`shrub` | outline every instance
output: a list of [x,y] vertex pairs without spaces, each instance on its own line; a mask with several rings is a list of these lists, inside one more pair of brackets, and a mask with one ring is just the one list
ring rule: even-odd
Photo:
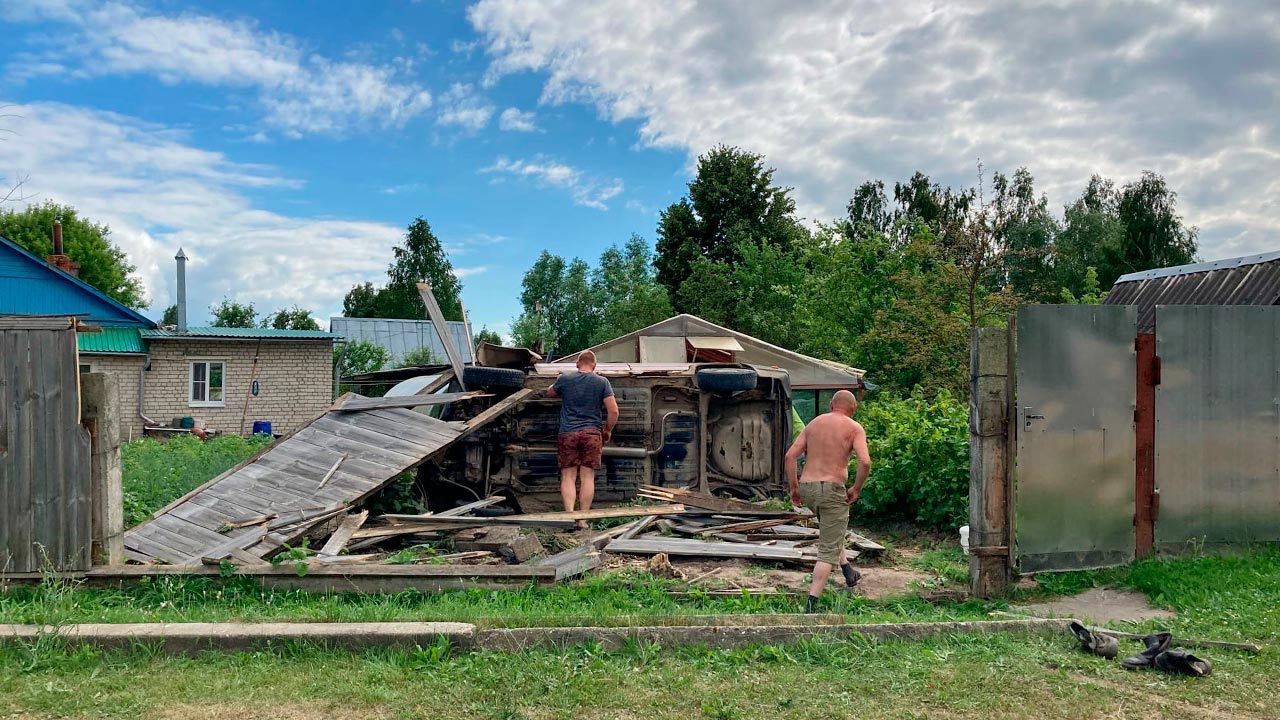
[[873,470],[854,509],[855,517],[880,520],[906,520],[932,527],[953,528],[967,521],[969,476],[968,405],[943,390],[929,400],[918,390],[905,398],[883,398],[865,402],[859,409],[857,418],[867,430]]
[[400,360],[398,364],[401,367],[411,367],[441,364],[442,361],[432,352],[431,348],[424,346],[407,351]]
[[155,511],[247,458],[272,440],[269,436],[259,435],[249,438],[222,436],[203,441],[189,434],[179,434],[163,443],[151,438],[141,438],[125,444],[122,449],[123,476],[122,481],[124,511],[126,527],[131,527],[149,518]]

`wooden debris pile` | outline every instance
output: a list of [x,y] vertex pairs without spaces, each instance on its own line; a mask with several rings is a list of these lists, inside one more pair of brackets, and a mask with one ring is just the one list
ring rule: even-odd
[[[484,511],[504,500],[494,496],[439,513],[370,515],[368,511],[332,514],[315,555],[296,553],[289,560],[317,566],[388,565],[457,566],[460,573],[467,567],[490,566],[496,572],[500,567],[527,566],[554,572],[557,581],[600,567],[602,553],[649,556],[662,574],[675,575],[668,558],[736,559],[809,565],[816,559],[817,529],[803,524],[812,519],[808,512],[770,508],[766,504],[719,497],[684,489],[641,485],[637,495],[651,503],[580,511],[483,516]],[[601,532],[576,531],[577,521],[603,521],[632,517],[632,521]],[[851,552],[884,550],[880,545],[851,532]],[[227,524],[238,529],[248,523],[272,524],[292,519],[263,517]],[[573,546],[557,554],[547,548]]]

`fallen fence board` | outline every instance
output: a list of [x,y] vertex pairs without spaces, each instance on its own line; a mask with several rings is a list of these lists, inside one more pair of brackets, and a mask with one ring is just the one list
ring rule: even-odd
[[[466,428],[401,408],[381,409],[376,420],[362,425],[366,413],[327,413],[248,460],[171,504],[144,523],[126,532],[125,545],[133,558],[184,564],[206,557],[217,559],[240,549],[262,558],[289,542],[293,542],[327,519],[326,514],[296,515],[298,522],[282,526],[277,518],[270,535],[260,526],[214,540],[202,534],[199,553],[164,529],[172,521],[159,519],[180,506],[182,519],[208,532],[217,533],[227,521],[226,507],[232,505],[245,511],[241,516],[278,514],[310,508],[350,506],[379,490],[404,471],[415,466],[448,447]],[[347,456],[326,486],[320,487],[320,482],[344,452]],[[191,501],[202,494],[219,500],[213,503]],[[388,424],[388,417],[399,420]]]
[[605,547],[606,552],[650,555],[661,553],[673,555],[715,558],[743,558],[761,560],[801,562],[815,559],[815,554],[797,549],[724,542],[714,542],[675,538],[650,539],[642,537],[633,539],[616,539]]
[[[294,564],[242,566],[236,568],[235,575],[252,578],[270,589],[294,589],[310,592],[354,592],[358,593],[393,592],[414,589],[424,592],[464,589],[505,589],[532,584],[549,585],[555,583],[556,571],[554,567],[533,566],[449,565],[386,565],[378,563],[351,564],[322,562],[308,565],[304,575],[300,576]],[[192,576],[219,577],[222,569],[216,565],[170,565],[166,566],[115,566],[95,568],[84,575],[86,585],[98,587],[116,587],[132,583],[148,577],[167,576]]]
[[398,396],[375,398],[366,398],[355,395],[348,395],[346,400],[332,410],[339,412],[354,412],[390,408],[412,408],[422,406],[444,404],[489,396],[481,392],[464,392],[460,393],[442,393],[430,395]]
[[348,515],[322,548],[319,555],[337,556],[352,538],[355,532],[359,530],[368,517],[369,512],[365,510],[354,514]]

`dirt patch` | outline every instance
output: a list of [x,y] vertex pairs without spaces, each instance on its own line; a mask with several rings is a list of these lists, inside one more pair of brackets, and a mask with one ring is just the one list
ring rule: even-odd
[[347,707],[328,705],[320,703],[272,703],[268,706],[232,703],[222,704],[202,703],[198,705],[168,705],[158,708],[146,716],[154,720],[190,720],[195,717],[204,720],[356,720],[385,717],[382,713],[372,710],[355,710]]
[[1175,612],[1164,609],[1152,607],[1145,596],[1139,593],[1103,588],[1093,588],[1077,595],[1053,601],[1012,607],[1012,611],[1043,617],[1070,617],[1100,623],[1119,621],[1139,621],[1177,617]]
[[[739,590],[776,591],[801,594],[807,591],[810,570],[763,565],[741,560],[706,560],[670,558],[671,565],[682,573],[694,586],[707,590]],[[857,594],[874,599],[915,594],[914,584],[935,579],[930,573],[912,569],[889,567],[858,567],[863,576],[857,588]],[[843,589],[844,582],[837,569],[827,585],[830,590]],[[647,560],[627,559],[622,565],[641,569],[645,568]]]

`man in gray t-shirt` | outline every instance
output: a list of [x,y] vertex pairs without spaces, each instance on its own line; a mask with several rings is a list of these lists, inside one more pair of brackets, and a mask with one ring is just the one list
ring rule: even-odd
[[[589,510],[593,499],[595,471],[602,466],[602,445],[611,439],[611,431],[617,422],[619,411],[612,387],[607,379],[595,373],[596,357],[591,351],[584,351],[577,358],[577,371],[560,375],[547,392],[548,396],[562,398],[557,446],[558,463],[560,468],[562,498],[566,512],[573,512],[575,496],[581,510]],[[586,521],[578,521],[578,528],[586,528]],[[578,478],[582,480],[580,490],[576,487]]]

